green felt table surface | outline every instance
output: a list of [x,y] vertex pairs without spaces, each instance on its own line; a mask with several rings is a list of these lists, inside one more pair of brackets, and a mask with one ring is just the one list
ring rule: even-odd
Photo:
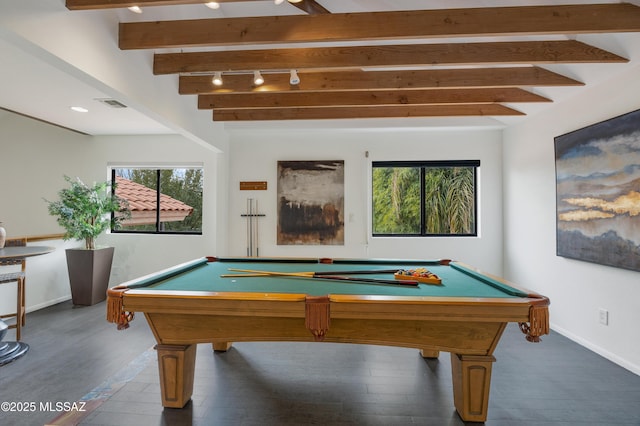
[[[284,259],[254,259],[250,261],[234,259],[226,259],[210,262],[204,257],[179,266],[129,283],[127,287],[149,290],[236,292],[279,293],[296,293],[317,296],[333,294],[404,296],[455,297],[498,298],[515,297],[527,297],[527,294],[502,282],[453,262],[449,265],[442,265],[437,261],[369,260],[336,260],[331,264],[295,259],[288,261]],[[241,273],[229,269],[240,269],[281,272],[312,272],[393,269],[415,269],[422,266],[439,276],[443,282],[439,285],[425,284],[421,283],[418,287],[370,284],[347,281],[338,281],[279,276],[223,278],[220,275]],[[360,277],[393,280],[393,273],[380,274],[350,275],[355,278]]]

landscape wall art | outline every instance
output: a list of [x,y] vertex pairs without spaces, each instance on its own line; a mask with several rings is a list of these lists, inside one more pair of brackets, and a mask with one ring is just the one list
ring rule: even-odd
[[277,210],[278,216],[277,245],[344,245],[344,161],[335,161],[279,161],[277,185],[278,206]]
[[640,271],[640,110],[638,110],[555,138],[557,209],[557,255],[616,267]]

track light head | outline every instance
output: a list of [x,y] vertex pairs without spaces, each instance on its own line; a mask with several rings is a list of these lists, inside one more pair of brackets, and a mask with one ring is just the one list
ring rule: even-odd
[[222,73],[218,71],[214,73],[214,78],[213,76],[212,83],[216,86],[221,86],[223,83],[222,77]]
[[297,85],[300,83],[300,79],[295,69],[292,69],[290,72],[290,84],[293,85]]
[[254,71],[254,84],[256,85],[260,85],[264,83],[264,79],[261,74],[260,71]]

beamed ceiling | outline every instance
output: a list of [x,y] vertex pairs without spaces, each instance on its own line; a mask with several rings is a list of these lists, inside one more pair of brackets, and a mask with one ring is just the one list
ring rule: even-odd
[[[578,40],[579,35],[640,32],[640,7],[627,3],[549,5],[335,13],[322,1],[304,0],[300,3],[282,5],[287,14],[271,16],[223,17],[204,19],[182,19],[121,22],[118,29],[118,45],[121,50],[148,50],[153,52],[153,74],[157,77],[169,74],[176,76],[180,95],[197,95],[197,109],[212,110],[213,121],[240,121],[402,117],[517,116],[525,114],[517,106],[529,103],[550,103],[555,100],[536,93],[541,87],[584,86],[583,82],[546,68],[559,64],[625,64],[627,58]],[[70,11],[121,8],[137,5],[146,10],[155,6],[176,9],[188,5],[205,2],[196,0],[65,0]],[[261,71],[266,82],[258,87],[253,83],[253,71]],[[289,84],[289,71],[298,70],[300,84]],[[223,86],[215,86],[211,80],[215,72],[222,72]],[[244,0],[219,0],[221,7]]]

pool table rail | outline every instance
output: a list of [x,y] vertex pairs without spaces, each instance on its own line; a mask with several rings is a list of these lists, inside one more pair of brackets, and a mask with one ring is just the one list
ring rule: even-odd
[[[330,319],[391,320],[444,321],[461,322],[475,321],[496,322],[517,322],[528,341],[537,342],[542,335],[548,334],[548,299],[542,296],[535,298],[482,298],[482,304],[477,304],[478,298],[466,297],[445,297],[327,294]],[[191,315],[209,315],[216,317],[227,315],[238,316],[276,316],[304,318],[306,301],[310,298],[305,294],[291,293],[230,292],[155,290],[118,286],[108,290],[108,305],[107,320],[118,324],[119,329],[127,328],[134,317],[134,312],[152,313],[157,312]]]
[[528,320],[522,321],[518,321],[519,328],[524,333],[527,340],[531,342],[539,342],[541,336],[549,334],[550,327],[549,324],[549,313],[548,306],[551,304],[549,298],[525,288],[510,282],[500,277],[487,273],[476,268],[461,262],[451,262],[452,266],[465,269],[475,276],[480,277],[486,277],[492,281],[499,283],[507,287],[512,288],[525,294],[528,296],[520,301],[529,304]]
[[[321,341],[359,343],[434,349],[448,352],[456,348],[460,353],[479,354],[491,354],[497,329],[511,322],[526,323],[530,321],[531,301],[514,298],[483,299],[483,304],[477,304],[477,298],[350,295],[329,295],[323,298],[311,298],[305,294],[269,293],[190,292],[182,291],[130,289],[121,308],[122,312],[144,312],[153,329],[158,342],[164,344],[177,344],[231,341]],[[321,317],[314,316],[313,309],[319,310]],[[455,336],[456,342],[450,341]]]

